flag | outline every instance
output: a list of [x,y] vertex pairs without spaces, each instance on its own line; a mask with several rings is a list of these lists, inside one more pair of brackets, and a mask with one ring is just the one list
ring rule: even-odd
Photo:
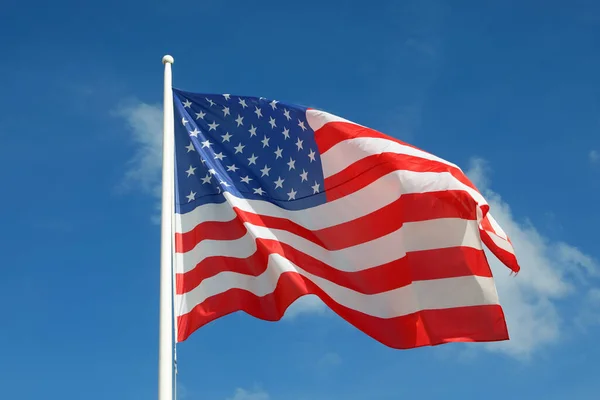
[[409,348],[460,341],[496,341],[508,339],[506,322],[484,251],[483,243],[514,272],[520,270],[510,240],[490,214],[487,202],[458,166],[394,138],[326,112],[257,97],[192,93],[174,89],[175,131],[175,288],[176,338],[179,343],[210,321],[240,310],[263,320],[278,321],[297,298],[312,293],[346,321],[381,343],[394,348]]

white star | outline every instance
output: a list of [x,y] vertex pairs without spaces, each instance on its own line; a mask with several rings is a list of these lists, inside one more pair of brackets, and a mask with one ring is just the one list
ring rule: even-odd
[[226,100],[230,100],[230,94],[223,94],[223,95],[225,99]]
[[250,136],[250,137],[255,136],[256,136],[256,130],[257,128],[252,125],[251,126],[250,130],[249,128]]
[[282,153],[283,149],[280,149],[279,146],[278,146],[276,151],[274,152],[276,156],[276,159],[281,158],[282,158]]
[[195,171],[196,167],[192,167],[192,165],[190,165],[189,169],[186,171],[185,171],[188,175],[186,176],[190,177],[190,176],[195,174]]
[[181,122],[183,123],[181,124],[185,126],[188,122],[185,118],[186,117],[183,117]]
[[297,121],[299,122],[298,125],[304,132],[306,129],[305,125],[304,127],[304,122],[300,120]]
[[254,112],[257,116],[258,118],[262,117],[262,113],[260,108],[257,106],[255,106],[255,110]]
[[208,171],[211,175],[215,175],[216,173],[216,171],[215,170],[211,168],[211,169],[208,170]]
[[227,132],[226,133],[225,135],[221,135],[223,143],[224,142],[230,142],[230,138],[234,135],[232,135]]
[[216,190],[217,188],[217,193],[220,194],[222,190],[221,187],[217,187]]
[[253,154],[255,153],[252,153],[252,155],[249,159],[248,157],[249,165],[256,164],[256,160],[259,158]]
[[297,148],[298,146],[298,150],[299,152],[302,148],[303,150],[303,142],[299,137],[296,143]]
[[209,102],[209,103],[211,107],[215,105],[215,103],[210,99],[206,98],[207,102]]
[[303,171],[300,175],[301,179],[301,182],[309,180],[308,179],[308,172],[303,169]]
[[208,140],[201,142],[202,146],[202,148],[208,147],[209,149],[212,144],[209,140]]
[[229,107],[224,107],[222,111],[223,111],[224,115],[225,116],[230,115],[230,111]]
[[285,128],[284,128],[283,132],[282,132],[284,136],[284,139],[289,139],[290,137],[289,133],[289,129]]
[[275,188],[283,188],[283,183],[285,180],[280,177],[278,177],[278,180],[274,181],[275,185]]
[[269,117],[270,119],[269,123],[271,126],[273,130],[276,126],[276,121],[273,117]]
[[235,171],[238,169],[240,169],[234,165],[236,164],[231,164],[233,165],[227,166],[227,171],[237,172]]
[[264,168],[260,170],[262,174],[261,177],[265,176],[269,176],[269,171],[272,169],[266,165],[265,166]]
[[264,139],[261,141],[263,145],[263,148],[269,146],[269,142],[270,138],[269,138],[265,135],[264,134]]
[[253,189],[255,195],[256,194],[262,195],[264,194],[264,190],[263,189],[259,187],[260,188]]
[[315,161],[315,155],[316,153],[311,149],[308,155],[310,159],[310,163],[311,162]]
[[319,188],[320,184],[315,181],[315,186],[314,184],[311,188],[313,189],[313,194],[319,193]]
[[201,158],[201,161],[204,165],[206,162],[204,158]]
[[221,180],[219,183],[223,186],[227,187],[230,186],[227,182]]
[[197,137],[200,132],[196,127],[194,130],[189,132],[189,135],[193,137]]
[[290,160],[287,164],[289,166],[289,170],[294,169],[295,169],[295,159],[294,161],[291,157]]
[[239,100],[239,104],[243,107],[241,108],[245,108],[248,107],[245,101],[245,100],[240,98]]
[[189,195],[186,196],[188,200],[188,202],[194,201],[195,199],[195,197],[196,193],[192,191],[191,191]]
[[273,100],[270,104],[270,105],[274,111],[276,108],[276,104],[279,102],[275,100]]
[[285,109],[284,111],[284,115],[285,117],[288,121],[292,119],[291,118],[289,110]]
[[202,179],[202,184],[209,184],[212,178],[213,177],[209,174],[208,174],[203,178]]
[[233,148],[237,151],[235,151],[235,154],[242,153],[245,146],[246,145],[242,145],[241,142],[238,144],[239,145]]
[[186,100],[183,104],[184,108],[191,108],[192,102],[187,99]]
[[252,177],[251,179],[248,175],[246,176],[241,178],[241,182],[243,182],[247,184],[249,184],[252,179]]
[[292,188],[290,192],[286,194],[288,195],[288,201],[291,200],[295,200],[295,199],[297,192]]
[[187,152],[194,151],[195,151],[195,150],[194,146],[192,142],[191,141],[189,145],[185,147],[187,150]]
[[224,152],[218,152],[220,153],[216,153],[214,157],[215,159],[219,159],[221,162],[226,156],[222,153]]
[[204,118],[206,114],[205,112],[201,111],[198,113],[196,113],[196,120],[200,119],[204,119]]
[[217,130],[215,129],[220,125],[215,122],[211,123],[213,124],[208,124],[209,128],[209,131],[213,130]]
[[238,127],[243,125],[243,117],[241,117],[238,113],[238,116],[236,120],[234,121],[236,122]]

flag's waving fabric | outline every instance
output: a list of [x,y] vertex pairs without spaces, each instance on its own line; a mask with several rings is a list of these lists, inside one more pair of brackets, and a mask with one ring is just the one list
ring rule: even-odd
[[175,246],[177,341],[183,341],[198,328],[231,312],[242,311],[265,320],[280,320],[289,305],[302,295],[314,294],[345,320],[375,339],[396,349],[458,341],[491,341],[508,339],[507,328],[482,242],[514,271],[519,271],[509,239],[491,216],[484,198],[456,165],[388,136],[325,112],[258,98],[227,95],[204,95],[174,90],[176,163]]

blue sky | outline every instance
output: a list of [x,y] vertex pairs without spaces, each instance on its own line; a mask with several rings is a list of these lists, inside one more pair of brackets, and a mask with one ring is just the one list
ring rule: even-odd
[[376,1],[366,2],[198,1],[2,1],[0,17],[0,177],[2,184],[0,250],[0,397],[26,399],[148,399],[156,396],[159,247],[158,207],[163,54],[174,55],[174,85],[184,90],[261,96],[317,107],[400,138],[462,166],[485,193],[496,217],[511,236],[523,268],[516,279],[492,259],[501,301],[506,310],[512,341],[496,344],[455,344],[405,351],[389,350],[355,329],[309,297],[296,303],[282,322],[268,323],[238,313],[209,324],[178,347],[180,399],[240,400],[419,399],[512,398],[595,399],[600,388],[597,373],[600,326],[600,272],[597,228],[600,218],[600,5],[593,1]]

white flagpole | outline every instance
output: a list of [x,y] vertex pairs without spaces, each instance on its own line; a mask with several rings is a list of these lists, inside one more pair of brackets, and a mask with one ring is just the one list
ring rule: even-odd
[[173,197],[174,175],[174,120],[171,66],[175,60],[169,55],[165,55],[162,60],[164,65],[163,134],[162,191],[161,238],[159,324],[159,361],[158,400],[173,400],[173,343],[172,274],[172,222],[174,203]]

